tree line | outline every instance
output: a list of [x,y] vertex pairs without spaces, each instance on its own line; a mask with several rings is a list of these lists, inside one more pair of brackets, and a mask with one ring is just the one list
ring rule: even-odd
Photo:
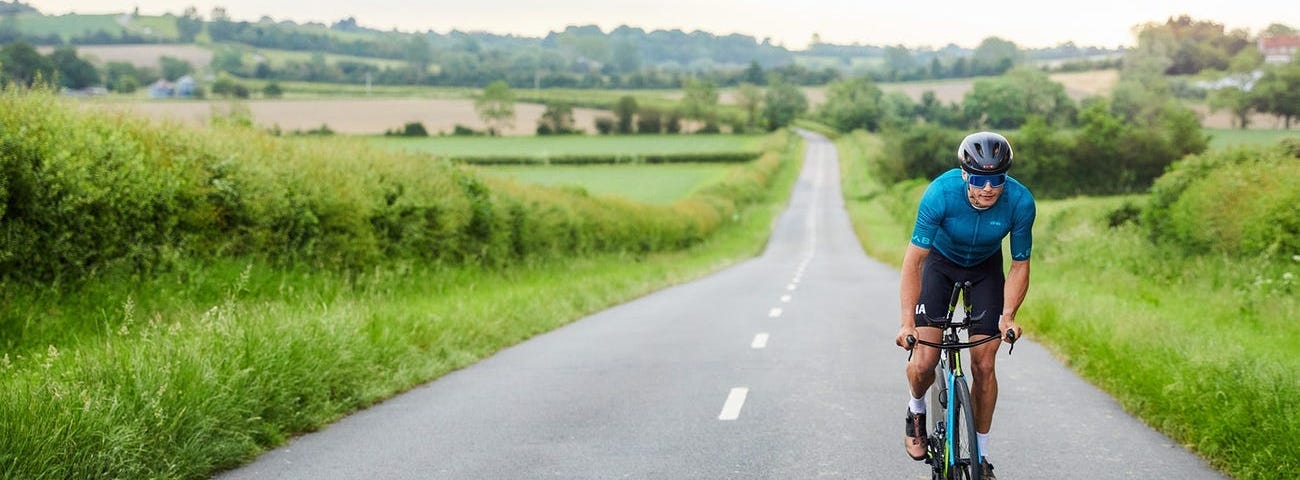
[[[888,184],[919,178],[929,179],[954,166],[952,148],[971,130],[993,130],[1006,133],[1016,150],[1017,163],[1011,174],[1032,187],[1037,195],[1050,198],[1086,194],[1114,194],[1146,191],[1169,165],[1187,155],[1203,153],[1209,145],[1198,116],[1176,95],[1175,81],[1166,74],[1174,59],[1156,44],[1164,38],[1144,31],[1136,48],[1125,53],[1120,82],[1109,96],[1072,100],[1062,87],[1041,70],[1019,67],[1001,76],[977,80],[961,102],[941,103],[932,92],[925,92],[918,102],[899,92],[886,94],[868,77],[839,80],[828,85],[826,101],[810,116],[844,133],[858,129],[885,133],[885,153],[873,160],[876,173]],[[1294,118],[1300,105],[1300,58],[1286,65],[1252,65],[1263,73],[1252,89],[1256,110],[1286,119]],[[1150,26],[1158,31],[1166,26]]]
[[[21,41],[35,45],[190,42],[233,45],[240,54],[250,54],[256,47],[401,61],[402,65],[366,60],[291,62],[276,64],[253,61],[226,62],[213,68],[241,77],[286,81],[324,81],[394,85],[483,86],[501,78],[514,88],[678,88],[686,78],[705,76],[722,88],[748,83],[762,85],[773,74],[798,85],[819,85],[848,76],[866,74],[878,81],[889,81],[995,75],[1030,60],[1107,53],[1107,49],[1079,48],[1068,43],[1049,49],[1022,50],[1010,42],[992,36],[973,50],[950,45],[940,49],[903,47],[839,46],[818,43],[800,53],[766,39],[741,34],[719,35],[701,31],[653,30],[622,26],[606,31],[594,25],[570,26],[538,38],[454,30],[449,33],[384,31],[361,27],[352,16],[327,25],[316,23],[299,24],[265,17],[255,22],[232,20],[219,7],[205,20],[193,6],[178,15],[168,14],[176,23],[176,36],[146,35],[125,28],[84,32],[65,36],[24,34],[22,18],[40,14],[29,8],[0,18],[0,44]],[[865,70],[848,61],[852,58],[878,59]],[[1086,68],[1105,67],[1097,63]]]

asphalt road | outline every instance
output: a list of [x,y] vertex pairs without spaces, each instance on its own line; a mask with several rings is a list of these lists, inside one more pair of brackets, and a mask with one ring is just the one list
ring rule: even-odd
[[[788,208],[780,218],[763,255],[700,280],[666,289],[574,322],[300,438],[242,468],[217,476],[222,479],[692,479],[749,478],[928,479],[928,467],[905,456],[901,436],[907,396],[903,368],[907,354],[893,345],[898,316],[896,268],[866,258],[852,232],[840,194],[836,151],[824,138],[809,134],[808,156]],[[1004,349],[998,360],[1001,395],[992,431],[991,457],[1002,479],[1225,478],[1195,456],[1124,412],[1111,398],[1073,374],[1030,339],[1024,339],[1009,358]]]

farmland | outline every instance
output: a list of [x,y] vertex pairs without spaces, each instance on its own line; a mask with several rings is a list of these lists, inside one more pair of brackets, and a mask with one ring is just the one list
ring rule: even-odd
[[[255,125],[261,128],[278,127],[284,131],[311,130],[325,125],[337,133],[365,135],[381,134],[387,130],[399,128],[407,122],[422,122],[431,134],[448,133],[458,124],[477,129],[483,128],[482,122],[474,110],[472,100],[464,99],[341,98],[337,99],[299,100],[284,99],[240,102],[238,106],[247,107]],[[137,113],[157,121],[168,121],[193,126],[208,125],[214,113],[220,115],[230,110],[232,102],[199,100],[191,101],[165,100],[161,101],[108,102],[87,104]],[[513,126],[501,129],[505,135],[527,135],[533,133],[544,109],[542,105],[521,103],[515,106],[516,118]],[[594,109],[574,108],[575,126],[594,133],[594,120],[600,112]]]
[[486,175],[509,178],[525,183],[561,187],[578,188],[592,195],[612,195],[650,204],[668,204],[685,198],[702,186],[718,182],[732,166],[721,164],[670,164],[666,165],[612,165],[560,166],[495,166],[478,168],[478,172]]
[[745,152],[758,153],[767,137],[762,135],[696,135],[676,136],[635,135],[591,137],[569,136],[492,138],[470,137],[454,137],[426,139],[383,140],[388,145],[428,153],[441,157],[463,158],[488,157],[517,154],[541,157],[567,155],[602,155],[631,157],[635,156]]

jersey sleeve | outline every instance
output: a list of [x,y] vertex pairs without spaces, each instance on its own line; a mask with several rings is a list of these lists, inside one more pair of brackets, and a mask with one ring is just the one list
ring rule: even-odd
[[1010,235],[1010,249],[1012,260],[1017,261],[1024,261],[1030,259],[1032,248],[1032,229],[1036,216],[1036,205],[1032,196],[1026,195],[1025,199],[1018,205],[1013,214],[1012,223],[1012,229]]
[[911,244],[926,249],[932,248],[935,235],[939,227],[944,213],[943,208],[945,204],[942,197],[942,193],[937,181],[929,185],[923,195],[920,203],[911,238]]

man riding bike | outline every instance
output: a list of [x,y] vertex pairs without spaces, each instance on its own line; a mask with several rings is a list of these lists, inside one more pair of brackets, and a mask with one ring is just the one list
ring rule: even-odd
[[[973,342],[1011,329],[1018,338],[1022,331],[1015,321],[1015,315],[1025,297],[1029,282],[1032,227],[1036,213],[1034,198],[1026,187],[1007,175],[1013,156],[1010,144],[1001,134],[980,132],[965,136],[957,151],[959,166],[935,178],[924,192],[901,270],[900,289],[901,321],[896,343],[906,350],[908,336],[932,342],[940,341],[940,329],[928,322],[928,316],[943,317],[954,282],[971,281],[972,318],[980,320],[968,329]],[[982,479],[994,479],[992,463],[988,463],[989,433],[998,393],[994,364],[1001,340],[994,340],[972,349],[972,396],[979,450],[984,456]],[[926,459],[926,406],[923,397],[934,381],[939,350],[919,345],[906,368],[911,394],[906,417],[905,446],[909,456],[916,460]],[[1008,272],[1003,272],[1002,240],[1009,235],[1012,260]]]

